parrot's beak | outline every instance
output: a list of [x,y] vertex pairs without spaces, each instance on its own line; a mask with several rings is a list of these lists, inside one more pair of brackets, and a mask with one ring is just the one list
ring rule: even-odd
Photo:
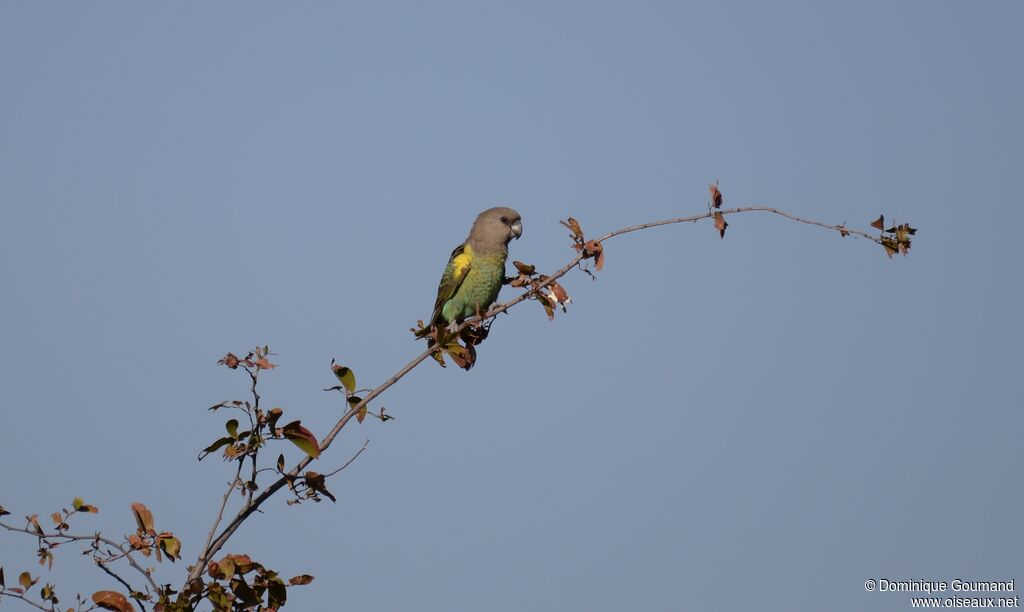
[[517,239],[522,235],[522,228],[521,221],[515,221],[510,227],[513,237]]

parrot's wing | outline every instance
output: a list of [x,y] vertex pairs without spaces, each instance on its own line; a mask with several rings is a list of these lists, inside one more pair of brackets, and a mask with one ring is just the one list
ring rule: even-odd
[[454,296],[465,279],[471,267],[471,251],[466,249],[466,244],[461,244],[453,250],[439,285],[437,296],[430,324],[441,322],[441,312],[445,303]]

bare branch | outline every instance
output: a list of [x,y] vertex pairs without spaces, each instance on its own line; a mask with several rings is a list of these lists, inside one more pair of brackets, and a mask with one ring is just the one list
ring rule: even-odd
[[78,541],[101,542],[119,551],[120,555],[114,556],[106,561],[113,561],[123,557],[133,569],[143,575],[153,590],[159,590],[158,586],[148,571],[136,562],[132,554],[132,550],[110,539],[96,533],[88,535],[79,535],[61,532],[57,533],[41,533],[25,528],[20,528],[0,521],[0,527],[13,532],[23,533],[43,540],[60,539],[64,542]]
[[[286,474],[280,477],[255,497],[251,496],[220,534],[205,546],[189,575],[189,581],[199,577],[205,566],[235,532],[241,524],[277,491],[286,485],[289,480],[298,476],[314,459],[306,456]],[[756,206],[739,208],[709,210],[705,213],[630,226],[607,233],[595,241],[600,243],[620,235],[653,227],[681,223],[690,223],[713,218],[717,214],[727,215],[758,211],[776,214],[798,222],[866,238],[878,244],[883,244],[881,239],[862,231],[847,228],[843,225],[833,225],[805,218],[771,207]],[[435,352],[443,349],[433,344],[407,364],[382,384],[371,391],[341,417],[319,444],[321,453],[327,449],[340,432],[357,413]],[[578,266],[586,257],[581,251],[565,265],[527,291],[503,304],[496,304],[481,316],[469,318],[459,326],[460,331],[468,326],[480,324],[524,301],[536,297],[541,291]],[[345,467],[366,448],[365,444],[351,460],[332,474]],[[253,392],[255,395],[255,377],[253,377]]]

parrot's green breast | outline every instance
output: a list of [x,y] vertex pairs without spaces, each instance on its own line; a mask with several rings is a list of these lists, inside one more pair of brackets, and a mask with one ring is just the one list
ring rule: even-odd
[[504,278],[506,254],[501,252],[482,254],[472,252],[467,245],[460,257],[467,257],[464,264],[453,259],[449,264],[449,268],[463,264],[468,268],[454,295],[443,304],[440,314],[446,322],[467,319],[486,309],[495,301],[500,291]]

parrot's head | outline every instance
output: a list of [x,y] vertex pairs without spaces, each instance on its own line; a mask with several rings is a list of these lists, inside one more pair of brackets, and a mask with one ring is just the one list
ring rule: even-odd
[[521,215],[513,209],[505,207],[495,207],[482,212],[477,218],[469,235],[478,239],[485,243],[507,245],[512,238],[518,239],[522,233]]

